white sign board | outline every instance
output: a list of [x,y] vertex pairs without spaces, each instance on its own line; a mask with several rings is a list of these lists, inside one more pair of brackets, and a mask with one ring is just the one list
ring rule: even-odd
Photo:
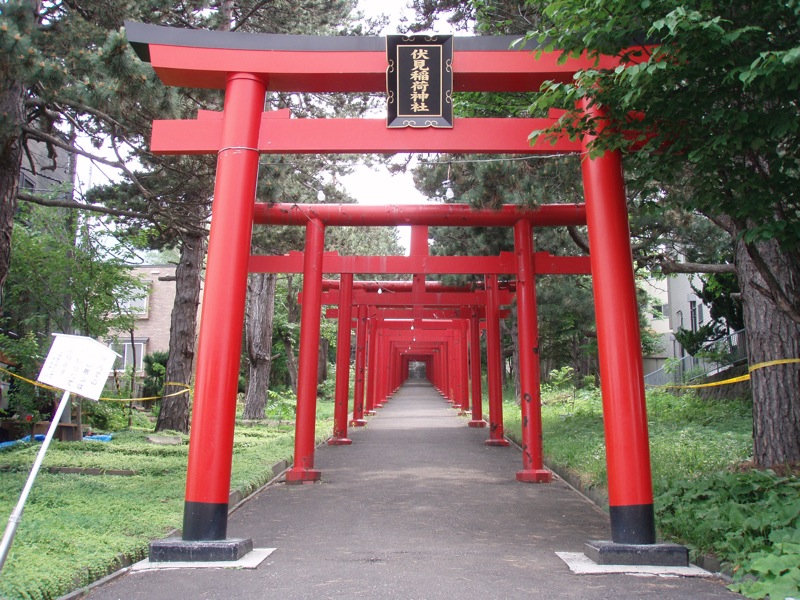
[[62,334],[53,334],[56,336],[38,378],[40,382],[95,400],[99,399],[114,363],[118,354],[100,342],[87,337]]

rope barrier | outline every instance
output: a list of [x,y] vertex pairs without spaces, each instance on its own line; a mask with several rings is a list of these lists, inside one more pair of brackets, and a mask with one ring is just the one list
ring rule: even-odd
[[800,358],[793,358],[791,359],[781,359],[759,363],[748,368],[748,374],[735,377],[721,381],[702,384],[682,385],[659,385],[645,384],[652,388],[667,389],[694,389],[712,387],[732,384],[747,381],[751,379],[751,373],[757,370],[778,365],[800,363]]
[[[191,386],[183,383],[171,382],[166,382],[164,386],[176,386],[186,388],[176,392],[161,396],[155,396],[140,398],[119,398],[101,397],[97,400],[111,402],[129,402],[155,400],[177,396],[191,391]],[[34,386],[53,391],[61,391],[60,389],[32,380],[3,368],[0,368],[0,372],[4,373]]]

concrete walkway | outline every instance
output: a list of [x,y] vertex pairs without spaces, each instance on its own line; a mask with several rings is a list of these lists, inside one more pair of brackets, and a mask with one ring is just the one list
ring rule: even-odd
[[522,462],[518,448],[484,447],[487,430],[471,429],[429,384],[409,382],[364,428],[351,431],[352,446],[318,448],[315,465],[322,471],[322,483],[298,486],[270,485],[229,517],[228,537],[251,537],[256,548],[277,548],[258,568],[249,570],[219,569],[184,569],[132,572],[90,592],[91,600],[180,599],[329,599],[360,598],[446,600],[541,598],[600,599],[612,598],[693,599],[737,598],[717,578],[635,576],[623,574],[575,575],[555,552],[582,552],[586,539],[609,539],[608,516],[557,478],[552,484],[525,484],[514,481]]

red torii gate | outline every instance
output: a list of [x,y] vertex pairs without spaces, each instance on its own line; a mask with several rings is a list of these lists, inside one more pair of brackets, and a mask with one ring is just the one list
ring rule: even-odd
[[[221,114],[202,111],[195,121],[155,121],[151,149],[161,154],[218,153],[218,161],[207,263],[205,296],[198,346],[194,404],[183,529],[184,547],[215,541],[209,546],[230,548],[237,555],[247,550],[247,541],[225,540],[237,376],[259,155],[265,153],[440,152],[493,153],[585,153],[593,137],[571,142],[566,136],[529,146],[528,133],[551,126],[553,119],[456,119],[452,129],[385,129],[384,120],[294,119],[285,111],[263,112],[267,90],[298,92],[385,92],[386,57],[383,38],[280,36],[172,29],[126,22],[127,36],[142,60],[149,61],[166,85],[225,89],[225,108]],[[640,340],[621,159],[616,151],[597,157],[584,156],[582,163],[594,289],[605,428],[612,541],[617,544],[653,545],[656,541]],[[544,80],[570,81],[577,69],[598,67],[598,62],[581,57],[559,62],[560,53],[534,54],[508,50],[513,38],[454,38],[453,83],[455,91],[537,91]],[[305,273],[322,264],[322,225],[314,218],[307,237]],[[305,294],[316,299],[321,293],[320,276],[306,281]],[[527,268],[522,268],[522,294],[533,294]],[[582,106],[603,127],[603,112],[595,105]],[[529,224],[515,225],[515,239],[527,237]],[[601,57],[599,66],[612,67],[620,63],[613,57]],[[197,551],[179,547],[174,552],[180,559]],[[525,375],[523,394],[529,393],[532,374]],[[520,340],[525,352],[534,351],[527,340]]]
[[[472,371],[473,420],[468,424],[472,427],[482,427],[486,424],[482,417],[479,365],[480,367],[479,320],[486,319],[485,294],[466,288],[447,288],[451,292],[461,292],[457,302],[451,297],[452,306],[438,304],[430,300],[431,294],[426,294],[416,300],[428,306],[420,313],[413,308],[378,308],[380,319],[403,323],[411,332],[416,327],[423,331],[431,321],[435,323],[447,320],[467,321],[476,334],[469,341],[472,365],[478,366],[478,372]],[[366,287],[374,288],[358,297],[348,296],[353,306],[357,307],[363,305],[376,308],[379,300],[377,290],[397,291],[409,289],[411,282],[368,282]],[[328,309],[325,316],[339,319],[339,327],[347,327],[345,318],[340,314],[347,309],[343,306],[344,296],[340,289],[339,295],[329,292],[323,294],[322,303],[338,305],[341,309]],[[334,437],[328,444],[348,443],[342,442],[337,438],[346,435],[346,424],[341,425],[334,422]],[[336,396],[336,402],[346,404],[348,399],[347,379],[342,385],[341,394]],[[353,425],[358,426],[363,424],[357,396]],[[469,394],[463,388],[460,406],[466,411],[469,407]],[[403,306],[411,304],[404,295],[399,298],[391,296],[390,302]],[[337,363],[337,379],[340,373],[345,379],[349,363]],[[419,346],[411,333],[414,351],[418,353]],[[395,390],[391,388],[375,401],[379,401]],[[507,317],[510,311],[500,311],[502,317]],[[347,346],[347,354],[343,355],[345,361],[349,356],[350,347]],[[378,370],[386,363],[379,359]],[[443,287],[433,285],[437,290]]]
[[[538,347],[534,277],[534,260],[541,263],[540,273],[590,273],[587,257],[557,257],[544,253],[532,253],[532,224],[562,225],[583,223],[584,207],[573,205],[553,205],[530,210],[509,206],[500,211],[475,210],[463,205],[423,205],[399,210],[373,206],[362,214],[350,205],[271,205],[257,205],[258,224],[306,224],[307,252],[290,254],[296,270],[303,259],[304,286],[313,277],[313,289],[322,286],[322,272],[361,273],[386,272],[414,274],[410,290],[380,297],[376,293],[368,303],[351,294],[349,305],[394,306],[457,306],[473,304],[471,294],[426,291],[424,274],[487,272],[489,290],[480,304],[488,305],[487,332],[488,344],[498,355],[489,359],[490,435],[487,445],[508,446],[503,430],[501,383],[499,367],[499,329],[497,319],[500,297],[493,305],[497,274],[515,274],[520,295],[520,337],[532,350],[520,352],[523,425],[522,431],[523,469],[516,474],[519,481],[549,482],[552,474],[544,468],[542,454],[538,358],[534,349]],[[412,223],[411,254],[407,257],[342,257],[335,253],[321,253],[325,226],[363,224],[366,219],[369,225],[382,226]],[[499,257],[477,256],[428,256],[427,224],[431,222],[441,225],[476,225],[515,226],[515,253],[502,253]],[[287,482],[313,481],[321,476],[314,467],[314,420],[317,388],[309,383],[303,389],[298,382],[298,409],[294,467],[287,474]],[[363,345],[359,344],[353,425],[363,425],[362,363],[369,362],[366,397],[366,413],[372,413],[380,387],[378,349],[374,319],[367,319],[369,358],[359,356]],[[306,321],[318,319],[323,297],[316,294],[307,297],[302,313],[299,374],[315,372],[319,324]],[[291,269],[288,261],[274,256],[252,256],[249,269],[257,271],[284,272]],[[460,403],[467,388],[462,380],[451,380],[448,372],[443,381],[454,386],[441,391],[448,397],[457,396]],[[344,429],[341,421],[334,428],[340,432]],[[328,294],[328,302],[336,302]],[[341,320],[350,322],[345,314]]]

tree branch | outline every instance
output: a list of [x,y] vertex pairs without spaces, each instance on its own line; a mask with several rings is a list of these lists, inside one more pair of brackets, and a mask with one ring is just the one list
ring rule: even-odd
[[721,264],[707,264],[686,262],[682,263],[666,260],[660,261],[661,272],[666,275],[669,274],[677,274],[681,273],[688,274],[699,274],[712,273],[716,274],[731,273],[736,273],[735,265],[727,263]]
[[93,161],[118,169],[124,167],[121,163],[109,160],[100,156],[89,153],[73,145],[67,143],[54,136],[45,133],[39,130],[23,124],[21,128],[28,136],[56,146],[68,152],[81,155]]
[[30,202],[44,206],[77,209],[106,214],[114,216],[136,218],[140,219],[151,220],[150,216],[143,213],[113,209],[103,206],[91,204],[85,204],[69,200],[54,200],[20,192],[16,195],[19,200]]
[[577,246],[586,254],[590,254],[590,250],[589,246],[587,242],[580,234],[575,226],[568,226],[567,229],[570,237]]

